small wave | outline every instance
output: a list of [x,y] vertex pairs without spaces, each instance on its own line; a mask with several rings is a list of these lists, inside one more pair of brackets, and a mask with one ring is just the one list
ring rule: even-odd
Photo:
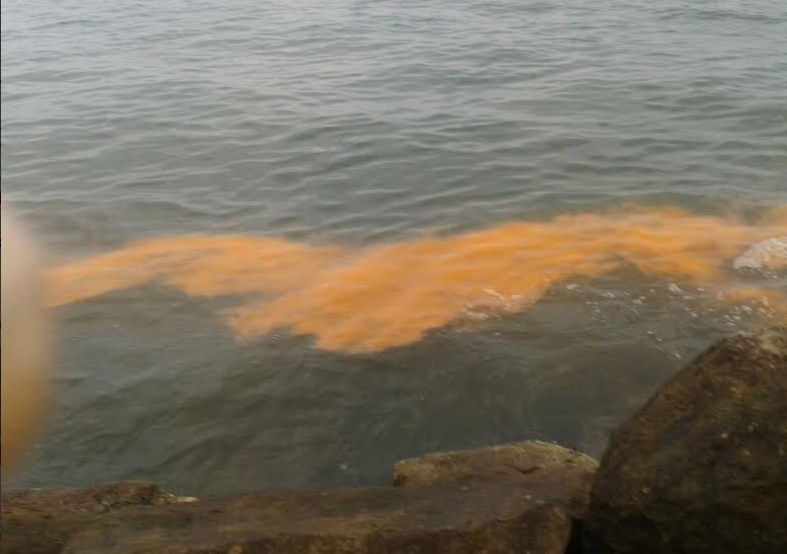
[[773,24],[779,23],[784,20],[775,14],[767,13],[762,13],[746,12],[738,10],[719,8],[715,9],[711,8],[672,8],[661,11],[661,20],[672,20],[676,19],[687,20],[706,20],[715,21],[732,20]]

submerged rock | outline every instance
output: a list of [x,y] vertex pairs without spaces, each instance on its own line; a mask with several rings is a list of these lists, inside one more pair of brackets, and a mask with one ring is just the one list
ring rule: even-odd
[[641,554],[670,553],[787,553],[787,326],[755,333],[734,335],[708,349],[662,387],[643,408],[614,435],[602,461],[592,495],[585,532],[585,550],[590,553],[604,552]]
[[563,554],[571,541],[572,515],[583,508],[596,462],[584,455],[546,443],[523,443],[470,451],[445,453],[401,462],[395,468],[396,481],[403,486],[314,491],[264,492],[207,501],[189,502],[164,494],[155,485],[126,483],[74,490],[12,492],[3,496],[3,553],[176,553],[180,554],[301,553],[343,554],[350,553],[468,553],[516,553]]

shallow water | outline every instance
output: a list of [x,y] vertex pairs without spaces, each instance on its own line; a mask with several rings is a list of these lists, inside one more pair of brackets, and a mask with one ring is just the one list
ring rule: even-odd
[[[388,482],[392,460],[428,451],[534,438],[558,441],[598,455],[609,432],[685,361],[721,334],[780,321],[785,282],[784,268],[737,272],[732,262],[749,244],[785,233],[779,205],[787,200],[787,7],[772,1],[657,2],[631,1],[371,2],[331,1],[102,3],[42,1],[2,5],[2,192],[36,225],[53,252],[55,271],[77,270],[56,310],[61,338],[57,405],[50,428],[13,485],[75,484],[130,477],[151,477],[175,492],[218,494],[254,488],[328,486]],[[154,257],[135,258],[133,248],[153,244]]]

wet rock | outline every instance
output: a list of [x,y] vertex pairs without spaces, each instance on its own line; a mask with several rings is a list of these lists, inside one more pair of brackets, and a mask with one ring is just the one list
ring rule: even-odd
[[184,503],[149,484],[120,484],[69,491],[25,491],[3,495],[3,552],[56,553],[176,553],[180,554],[303,553],[343,554],[354,553],[487,553],[516,553],[563,554],[571,541],[572,515],[584,505],[595,462],[582,454],[544,443],[525,443],[468,451],[437,454],[398,463],[395,472],[398,487],[387,487],[310,491],[262,492],[222,499]]
[[422,457],[403,460],[394,464],[394,485],[401,487],[428,486],[443,483],[479,483],[483,481],[506,482],[525,487],[536,497],[544,501],[555,502],[567,508],[573,517],[582,518],[585,512],[593,479],[598,463],[588,455],[550,443],[535,441],[528,441],[472,450],[433,453]]
[[733,335],[710,348],[672,378],[613,437],[603,459],[592,494],[585,534],[585,552],[638,553],[787,553],[787,326],[755,333]]
[[522,490],[499,484],[477,487],[431,487],[422,489],[368,488],[321,491],[260,493],[213,501],[147,510],[136,509],[104,520],[74,536],[64,553],[95,554],[108,552],[177,554],[304,553],[344,554],[427,553],[520,553],[529,551],[547,554],[564,552],[570,519],[559,506],[527,499]]
[[94,525],[100,520],[116,512],[137,506],[152,507],[195,500],[190,498],[176,497],[164,492],[153,483],[131,481],[100,485],[82,489],[59,489],[4,492],[2,496],[2,553],[7,554],[45,554],[61,551],[72,535],[80,530]]

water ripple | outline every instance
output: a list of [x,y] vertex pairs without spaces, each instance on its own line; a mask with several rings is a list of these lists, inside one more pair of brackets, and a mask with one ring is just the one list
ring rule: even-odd
[[[615,204],[674,205],[702,215],[754,211],[787,199],[787,5],[781,1],[586,0],[404,1],[309,0],[167,1],[34,0],[2,3],[2,190],[41,232],[57,258],[70,258],[115,248],[131,240],[186,234],[260,235],[370,249],[435,233],[445,235],[579,212],[597,212]],[[668,295],[667,285],[630,272],[547,292],[541,303],[484,331],[439,330],[414,347],[376,357],[328,357],[286,333],[274,333],[249,348],[237,348],[212,318],[218,306],[149,289],[102,297],[64,313],[62,422],[23,484],[65,484],[127,477],[144,467],[184,494],[265,487],[386,482],[391,460],[436,448],[466,447],[498,440],[555,439],[600,452],[606,432],[687,356],[724,332],[753,325],[752,314],[699,306],[690,296]],[[554,405],[572,405],[572,414],[555,414]]]

